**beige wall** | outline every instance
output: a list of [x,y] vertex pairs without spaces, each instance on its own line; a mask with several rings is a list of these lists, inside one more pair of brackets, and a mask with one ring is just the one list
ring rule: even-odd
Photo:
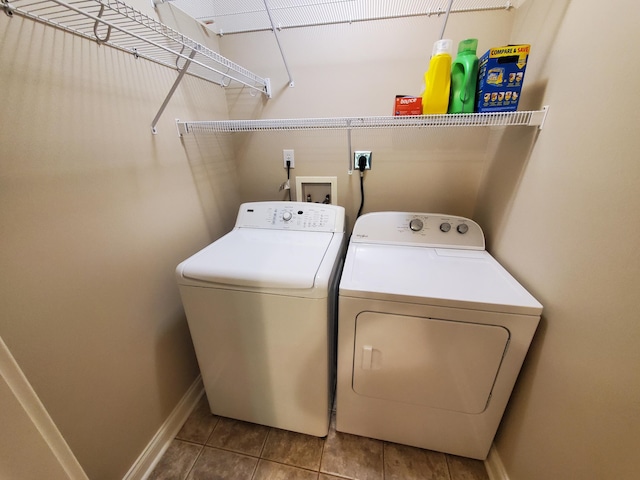
[[[193,143],[183,145],[176,132],[175,118],[227,118],[227,106],[221,88],[186,77],[160,121],[158,136],[151,135],[150,124],[176,77],[175,71],[14,15],[13,19],[0,15],[0,84],[4,90],[0,114],[0,333],[91,480],[122,478],[199,374],[174,278],[175,265],[231,227],[238,200],[236,170],[230,158],[215,155]],[[150,2],[139,0],[128,3],[149,11]]]
[[[53,480],[68,480],[70,476],[62,464],[60,458],[45,439],[43,424],[51,425],[51,421],[41,407],[38,412],[40,418],[34,418],[33,410],[40,405],[33,391],[27,387],[20,390],[26,384],[19,368],[0,337],[0,423],[2,427],[0,438],[0,478],[12,479],[27,478],[49,478]],[[71,462],[77,467],[74,457],[67,448],[64,453],[71,457]],[[76,468],[78,480],[83,479],[83,472]],[[66,442],[58,436],[57,438],[64,448]]]
[[[638,42],[638,6],[632,2],[618,2],[605,12],[595,1],[581,2],[530,0],[512,15],[504,12],[453,16],[446,34],[456,40],[477,35],[480,39],[479,52],[504,42],[533,44],[522,109],[552,106],[543,132],[520,127],[482,133],[462,131],[353,133],[353,149],[374,149],[374,169],[366,175],[367,211],[392,209],[438,211],[474,216],[485,228],[490,249],[543,303],[546,309],[530,355],[497,439],[497,450],[512,480],[550,478],[633,478],[640,467],[636,455],[640,417],[637,400],[640,396],[637,312],[639,226],[635,220],[640,200],[637,194],[639,137],[634,119],[640,106],[640,97],[632,89],[639,68],[629,53]],[[437,29],[432,18],[281,31],[281,38],[296,85],[291,89],[273,39],[267,33],[222,37],[223,54],[240,59],[273,79],[275,99],[250,101],[229,91],[230,115],[234,118],[282,118],[389,114],[393,95],[419,93],[418,83]],[[243,199],[281,198],[276,188],[283,179],[281,148],[296,148],[296,175],[338,175],[340,200],[353,220],[359,199],[357,177],[346,175],[347,139],[343,133],[309,132],[292,134],[256,133],[238,135],[237,152]]]
[[536,0],[526,4],[518,14],[513,41],[529,39],[533,45],[532,60],[540,45],[543,55],[537,58],[527,80],[532,93],[551,106],[547,121],[527,160],[512,156],[514,143],[507,144],[493,161],[479,198],[476,219],[487,229],[490,250],[532,291],[546,309],[520,380],[495,442],[511,480],[568,479],[637,479],[640,466],[638,455],[640,424],[640,325],[639,321],[640,227],[638,222],[640,177],[638,121],[640,96],[635,88],[640,70],[633,52],[640,39],[637,26],[640,10],[637,1],[620,1],[607,4],[606,11],[600,2]]
[[[160,135],[150,136],[149,125],[175,78],[175,72],[26,20],[0,15],[0,80],[4,94],[0,117],[0,307],[0,333],[91,479],[121,478],[198,374],[173,275],[176,263],[231,228],[239,201],[282,198],[282,148],[296,149],[296,175],[338,175],[340,200],[353,220],[359,201],[358,177],[347,175],[347,140],[345,132],[267,133],[176,137],[174,119],[254,118],[389,115],[395,94],[418,94],[432,45],[443,19],[434,17],[283,31],[281,37],[296,85],[291,89],[274,40],[269,33],[224,36],[220,41],[221,53],[273,81],[274,98],[268,101],[238,89],[222,89],[187,77],[158,124]],[[638,45],[636,2],[625,1],[605,12],[595,1],[567,2],[528,0],[519,11],[452,15],[447,33],[456,42],[471,35],[480,38],[479,53],[496,44],[527,41],[533,44],[523,108],[552,105],[546,126],[536,139],[533,129],[353,132],[353,148],[374,150],[373,170],[366,175],[366,210],[422,210],[474,216],[486,230],[491,250],[545,305],[543,320],[497,440],[498,451],[512,480],[550,478],[631,478],[640,467],[636,458],[639,412],[637,293],[639,228],[636,221],[639,137],[632,119],[640,107],[640,98],[632,89],[639,68],[622,49]],[[216,47],[217,40],[196,29],[191,35]],[[163,21],[188,26],[163,9]],[[148,12],[150,2],[128,0]],[[605,62],[602,69],[593,69],[596,58]]]
[[[0,378],[0,417],[3,427],[3,433],[0,437],[0,444],[3,454],[0,460],[0,474],[5,478],[47,478],[53,480],[68,480],[69,476],[60,465],[37,429],[30,420],[22,406],[5,383],[4,378]],[[38,461],[33,461],[34,456],[37,456]]]
[[[237,119],[360,116],[386,116],[392,114],[395,94],[419,95],[421,91],[433,44],[439,37],[444,17],[433,16],[286,30],[280,31],[280,38],[295,84],[289,88],[289,80],[273,34],[269,32],[223,36],[220,41],[223,54],[271,79],[274,95],[272,99],[252,98],[233,90],[228,91],[230,116]],[[417,129],[413,130],[357,130],[352,133],[352,150],[373,150],[373,169],[366,174],[364,211],[393,210],[439,211],[462,215],[472,215],[486,156],[494,150],[495,136],[501,132],[482,129],[472,130]],[[346,208],[352,224],[360,202],[359,175],[347,175],[350,157],[347,133],[343,131],[307,131],[278,133],[249,133],[238,136],[237,160],[243,200],[285,198],[278,188],[286,177],[282,159],[283,148],[294,148],[296,167],[292,176],[334,175],[338,177],[338,202]],[[456,51],[459,40],[469,37],[480,38],[478,50],[483,52],[491,46],[507,43],[515,16],[513,11],[497,11],[472,14],[451,14],[445,35],[453,39]]]

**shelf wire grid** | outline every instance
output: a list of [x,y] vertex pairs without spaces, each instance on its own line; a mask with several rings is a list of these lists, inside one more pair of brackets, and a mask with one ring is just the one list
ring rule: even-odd
[[183,68],[192,52],[197,51],[185,73],[226,87],[234,81],[266,94],[268,89],[268,81],[202,45],[124,3],[120,0],[74,0],[67,2],[60,0],[2,0],[2,6],[8,15],[17,14],[132,54],[147,59],[176,70]]
[[347,130],[356,129],[423,128],[470,127],[531,126],[541,126],[544,119],[545,110],[537,111],[496,112],[482,113],[405,116],[382,116],[284,119],[201,121],[177,121],[179,134],[265,131],[281,131],[341,129]]
[[[440,15],[446,12],[448,0],[295,0],[267,0],[275,24],[281,29],[316,26],[411,17]],[[225,0],[164,0],[169,1],[193,17],[206,23],[212,30],[221,35],[271,30],[271,25],[264,0],[236,0],[232,2]],[[454,0],[451,12],[467,12],[508,9],[519,6],[522,0]]]

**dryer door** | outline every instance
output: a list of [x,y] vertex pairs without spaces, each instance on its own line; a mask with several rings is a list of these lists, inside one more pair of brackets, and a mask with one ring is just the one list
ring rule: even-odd
[[360,395],[472,414],[480,413],[485,410],[509,340],[509,330],[500,326],[371,312],[362,312],[357,316],[356,323],[353,375],[353,390]]

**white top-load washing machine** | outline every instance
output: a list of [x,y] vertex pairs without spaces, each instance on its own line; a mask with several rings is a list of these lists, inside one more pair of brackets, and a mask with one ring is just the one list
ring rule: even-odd
[[348,248],[339,289],[337,416],[336,430],[478,459],[486,458],[541,315],[542,307],[485,249],[483,232],[475,222],[461,217],[418,213],[380,212],[358,217]]
[[344,225],[344,209],[338,206],[295,202],[256,202],[241,205],[234,230],[178,265],[176,273],[183,304],[212,414],[318,436],[327,435],[335,380],[335,353],[337,289],[345,248]]

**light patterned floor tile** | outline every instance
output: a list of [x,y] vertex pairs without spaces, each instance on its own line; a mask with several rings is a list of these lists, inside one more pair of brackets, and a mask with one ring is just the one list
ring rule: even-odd
[[449,470],[451,474],[451,480],[490,480],[483,462],[482,461],[453,455],[447,455],[447,459],[449,466]]
[[305,470],[295,467],[281,464],[264,460],[260,460],[254,476],[252,480],[318,480],[318,473],[313,471]]
[[323,447],[324,439],[299,433],[276,429],[271,429],[268,436],[262,455],[262,458],[289,465],[317,471],[319,470]]
[[445,454],[408,446],[393,443],[385,442],[384,447],[384,460],[385,480],[450,480]]
[[[150,476],[149,480],[279,480],[343,480],[347,479],[370,480],[489,480],[484,464],[480,461],[367,438],[335,431],[335,416],[332,421],[328,436],[324,439],[226,418],[209,416],[207,403],[200,403],[179,434],[190,441],[175,439]],[[199,444],[212,424],[216,424],[204,447]]]
[[227,418],[221,418],[218,422],[206,445],[255,456],[260,456],[268,433],[270,428],[265,426],[255,424]]
[[365,480],[383,480],[383,445],[381,441],[344,433],[335,431],[335,419],[334,419],[325,443],[320,472],[352,479]]
[[178,440],[173,440],[168,448],[152,472],[148,477],[148,480],[184,480],[194,464],[203,447],[199,445],[196,445]]
[[219,419],[219,417],[212,414],[209,407],[206,395],[203,395],[183,426],[177,435],[176,438],[196,443],[203,444],[206,442],[216,425]]
[[203,451],[193,467],[187,479],[188,480],[251,480],[255,471],[258,460],[257,458],[228,451],[207,447],[203,447]]

